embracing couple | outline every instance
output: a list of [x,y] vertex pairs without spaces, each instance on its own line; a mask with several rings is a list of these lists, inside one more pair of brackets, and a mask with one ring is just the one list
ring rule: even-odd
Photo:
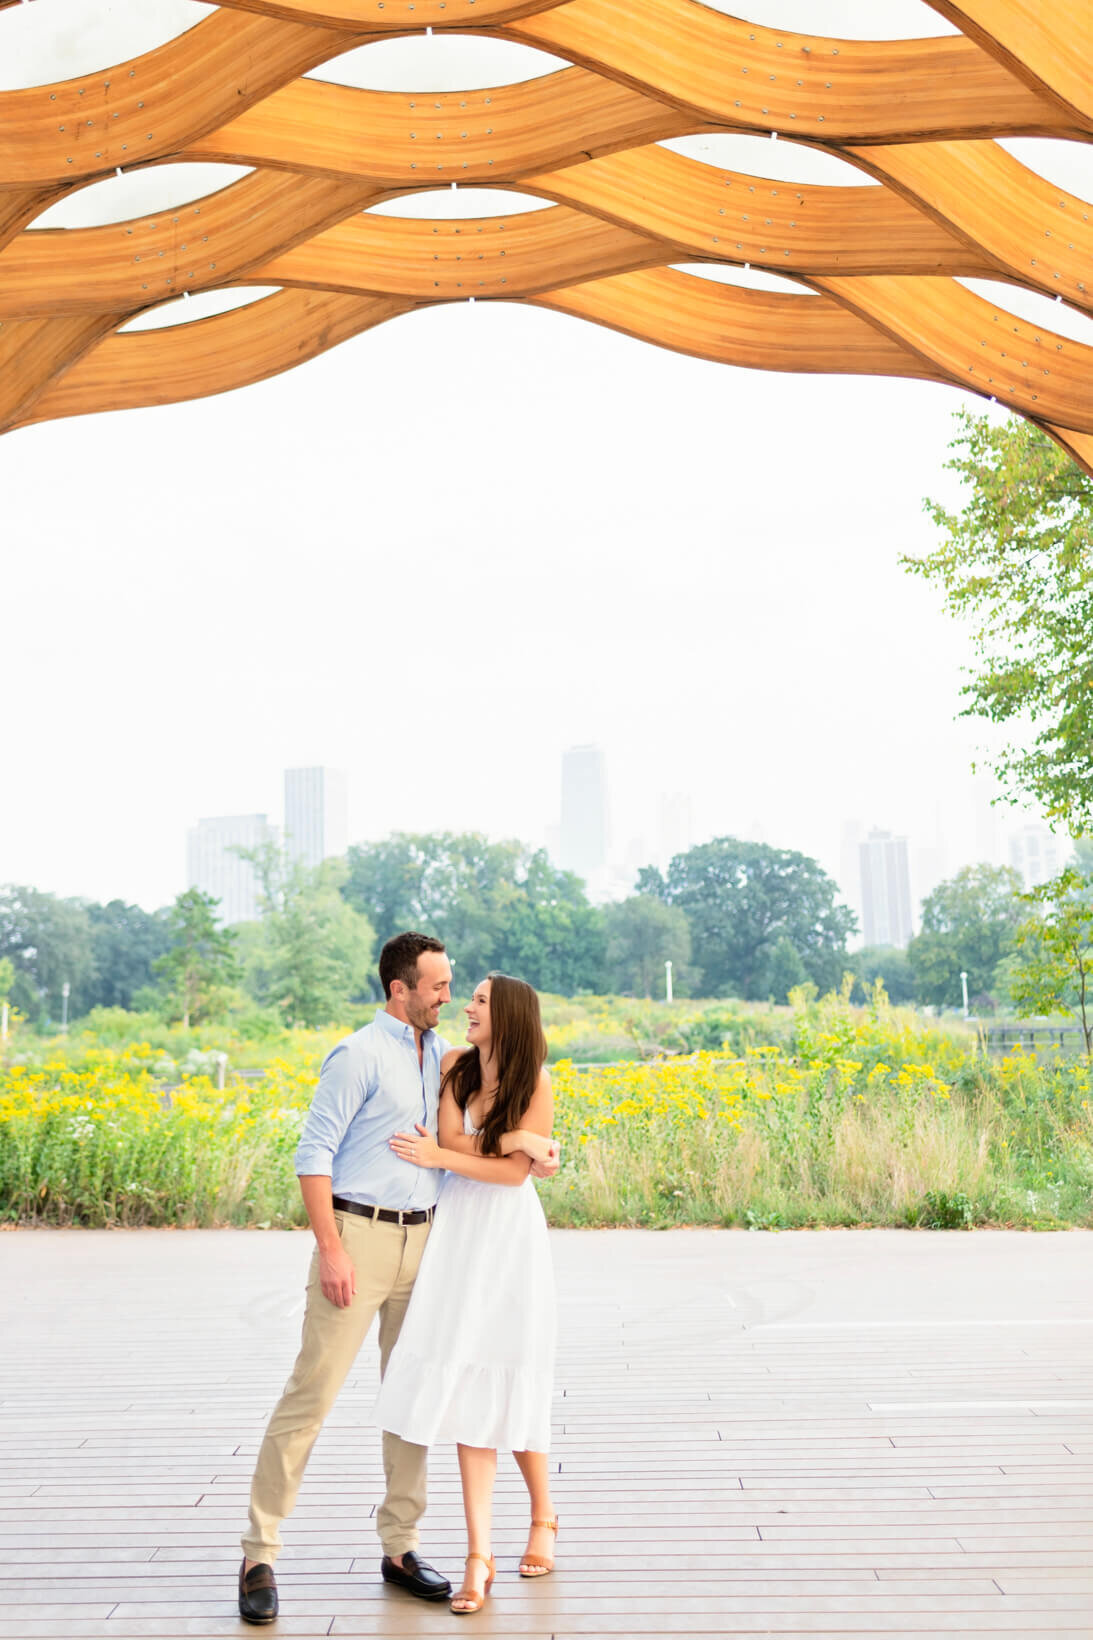
[[[467,1008],[467,1046],[453,1049],[435,1032],[442,1006],[450,1001],[451,966],[441,941],[409,931],[386,942],[380,955],[380,976],[386,1001],[373,1022],[342,1042],[325,1059],[294,1164],[317,1247],[311,1263],[300,1353],[258,1452],[239,1579],[239,1612],[249,1623],[272,1623],[279,1611],[273,1563],[281,1546],[279,1527],[294,1505],[310,1451],[377,1313],[382,1381],[374,1419],[382,1429],[386,1495],[377,1516],[384,1580],[426,1600],[448,1600],[457,1614],[480,1610],[492,1582],[491,1517],[497,1449],[512,1450],[529,1491],[531,1526],[520,1575],[535,1577],[550,1572],[557,1524],[549,1490],[548,1459],[555,1328],[552,1269],[545,1220],[529,1176],[550,1177],[558,1170],[557,1147],[552,1143],[553,1103],[538,997],[525,982],[497,973],[479,983]],[[426,1507],[426,1448],[439,1441],[457,1442],[468,1540],[463,1586],[454,1597],[448,1580],[418,1557],[418,1523]]]

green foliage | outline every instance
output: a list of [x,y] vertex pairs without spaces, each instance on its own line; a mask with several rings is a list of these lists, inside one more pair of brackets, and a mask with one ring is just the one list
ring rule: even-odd
[[341,891],[348,874],[344,861],[330,860],[311,870],[271,845],[244,854],[255,866],[261,884],[263,916],[257,930],[248,936],[248,973],[258,1001],[274,1005],[286,1024],[313,1028],[328,1024],[343,1013],[348,1002],[369,992],[375,937],[369,920],[348,903]]
[[665,993],[665,962],[673,963],[673,990],[681,996],[686,993],[691,951],[691,937],[686,917],[681,910],[649,895],[634,895],[618,903],[606,907],[603,916],[606,933],[606,984],[612,992],[629,993],[648,998]]
[[61,1016],[63,983],[71,985],[70,1016],[84,1012],[91,1001],[95,975],[95,960],[87,908],[79,900],[64,900],[26,886],[7,885],[0,889],[0,955],[9,958],[15,970],[9,1001],[29,1019]]
[[807,971],[792,941],[783,934],[778,939],[771,953],[767,971],[765,988],[772,1001],[777,1004],[788,1003],[789,993],[807,982]]
[[975,1221],[975,1207],[963,1191],[950,1191],[935,1189],[926,1192],[920,1208],[915,1216],[915,1222],[925,1228],[946,1229],[971,1229]]
[[915,977],[907,952],[899,948],[888,946],[864,947],[850,956],[848,965],[859,978],[863,990],[868,993],[879,979],[882,983],[887,995],[895,1006],[915,1001]]
[[1077,1016],[1081,1023],[1087,1057],[1093,1055],[1093,894],[1088,879],[1070,867],[1057,878],[1032,890],[1025,899],[1043,908],[1042,915],[1028,919],[1019,929],[1017,958],[1009,975],[1011,995],[1020,1016],[1065,1012]]
[[192,887],[178,895],[166,918],[170,944],[166,952],[153,963],[153,970],[162,980],[185,1027],[224,1012],[227,990],[238,977],[238,965],[235,956],[235,936],[232,930],[219,927],[216,918],[217,899]]
[[95,976],[88,998],[90,1007],[131,1009],[136,992],[154,984],[154,964],[169,948],[171,937],[167,911],[148,913],[141,908],[116,899],[104,905],[89,903],[86,908],[90,927]]
[[1050,817],[1081,833],[1093,825],[1093,482],[1041,429],[1020,418],[997,424],[962,410],[949,466],[969,488],[963,511],[953,514],[933,500],[925,508],[948,539],[927,557],[903,559],[909,569],[941,586],[951,615],[972,625],[975,665],[962,692],[967,702],[962,714],[1007,727],[1011,738],[992,763],[1011,797],[1032,796]]
[[0,961],[0,1001],[8,1001],[16,978],[14,965],[9,957],[2,957]]
[[534,851],[515,841],[493,843],[478,833],[399,834],[378,843],[351,847],[348,856],[348,876],[342,891],[350,904],[370,918],[380,944],[402,929],[418,929],[443,939],[452,957],[459,985],[469,987],[492,968],[513,972],[540,989],[569,994],[603,988],[604,937],[601,913],[589,905],[578,877],[555,869],[543,851]]
[[923,903],[921,932],[910,941],[907,954],[918,1002],[950,1008],[960,1006],[962,997],[961,972],[967,972],[969,997],[975,999],[980,1010],[990,1005],[997,969],[1013,948],[1017,928],[1022,918],[1021,879],[1011,868],[977,865],[963,868],[950,880],[938,885]]
[[639,874],[638,889],[684,911],[691,931],[693,958],[702,975],[701,988],[709,994],[734,994],[749,999],[766,996],[771,959],[779,940],[784,937],[798,954],[805,975],[824,991],[838,984],[844,967],[846,939],[856,926],[852,911],[836,902],[837,887],[815,860],[795,852],[723,836],[673,858],[666,878],[651,867]]

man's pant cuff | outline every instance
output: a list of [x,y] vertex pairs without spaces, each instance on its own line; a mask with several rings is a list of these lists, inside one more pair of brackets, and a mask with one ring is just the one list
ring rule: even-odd
[[280,1550],[280,1546],[263,1545],[244,1538],[241,1542],[244,1557],[259,1564],[274,1565]]
[[381,1542],[384,1555],[391,1558],[399,1556],[411,1551],[416,1552],[419,1547],[419,1538],[416,1534],[411,1538],[402,1538]]

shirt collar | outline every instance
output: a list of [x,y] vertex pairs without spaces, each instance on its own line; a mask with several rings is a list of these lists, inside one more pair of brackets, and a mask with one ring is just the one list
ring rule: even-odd
[[[387,1012],[385,1008],[379,1008],[373,1021],[388,1034],[398,1039],[410,1042],[413,1046],[415,1039],[414,1028],[409,1023],[399,1020]],[[428,1046],[437,1034],[430,1028],[421,1033],[423,1045]]]

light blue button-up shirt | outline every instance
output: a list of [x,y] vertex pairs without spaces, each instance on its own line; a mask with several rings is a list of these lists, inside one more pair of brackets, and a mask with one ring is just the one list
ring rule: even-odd
[[419,1065],[414,1029],[381,1009],[372,1022],[338,1044],[325,1059],[295,1155],[296,1175],[330,1175],[333,1193],[353,1201],[393,1209],[420,1209],[436,1204],[442,1171],[421,1168],[394,1155],[388,1141],[397,1132],[412,1132],[418,1122],[436,1134],[441,1059],[451,1045],[431,1029],[422,1035],[423,1060]]

